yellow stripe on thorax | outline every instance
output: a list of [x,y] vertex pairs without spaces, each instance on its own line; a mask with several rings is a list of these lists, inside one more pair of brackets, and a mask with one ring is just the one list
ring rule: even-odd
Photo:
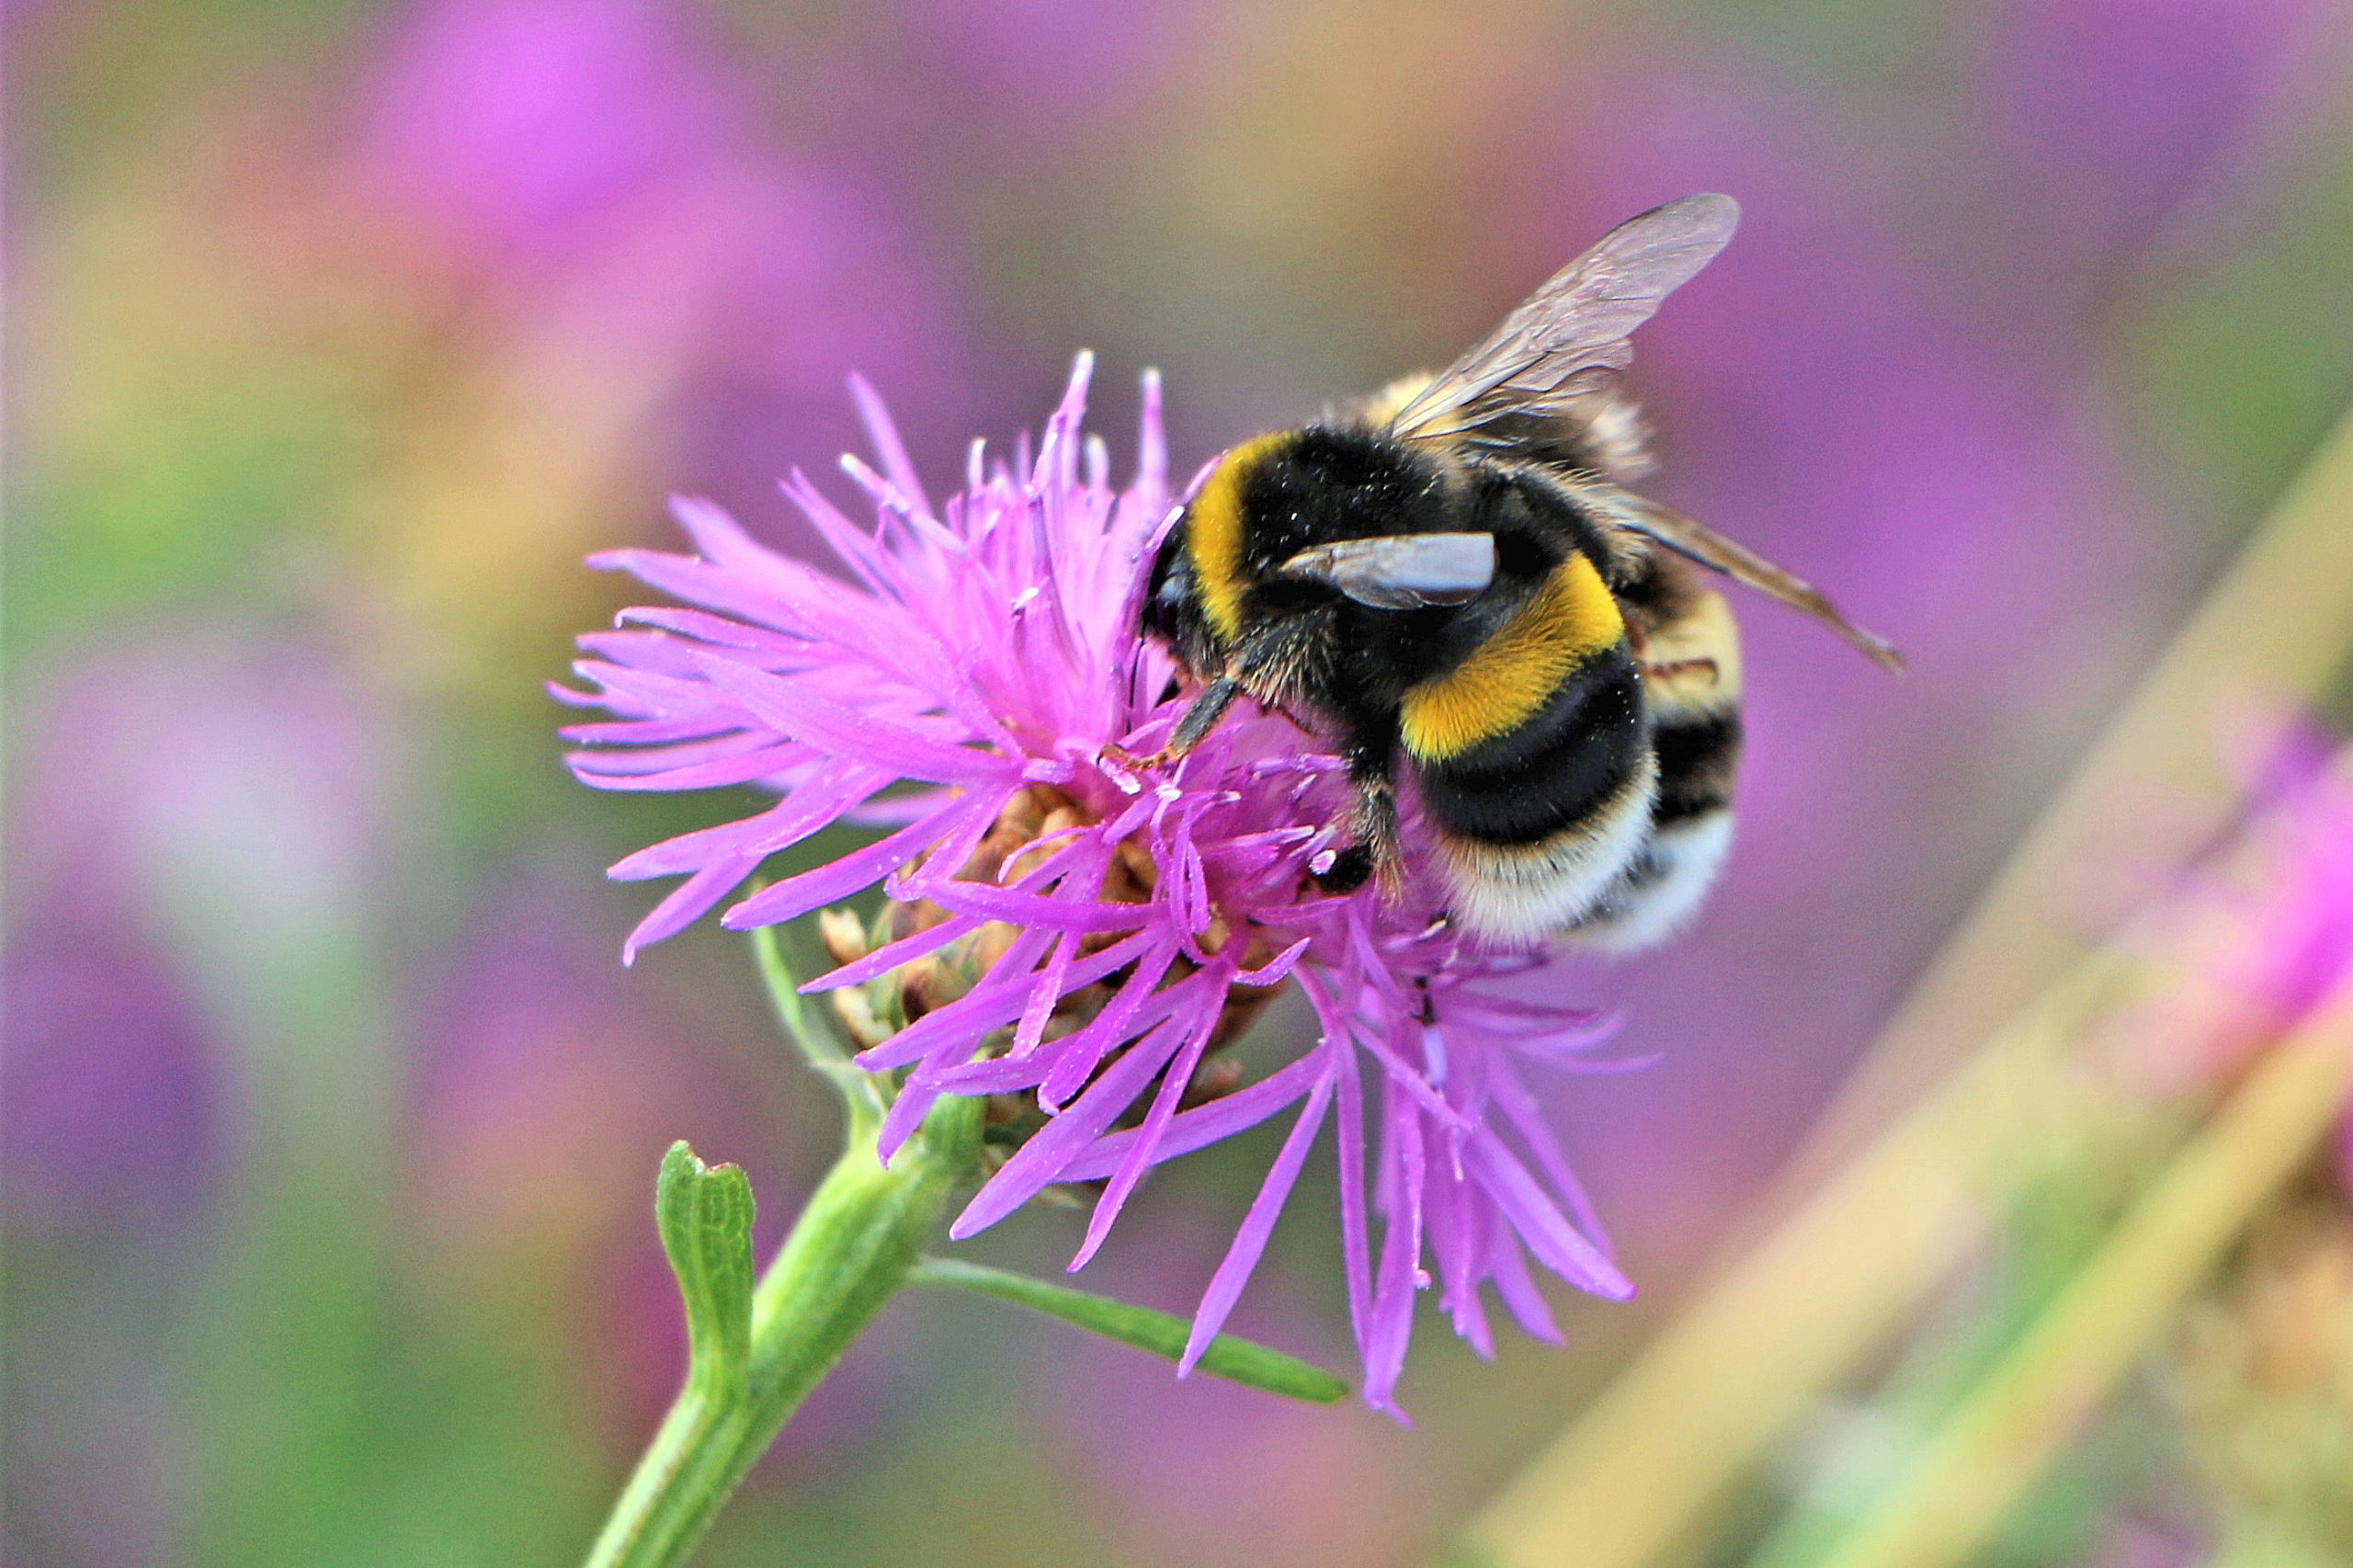
[[1443,761],[1527,723],[1579,663],[1618,643],[1625,629],[1620,608],[1589,559],[1574,552],[1552,571],[1537,592],[1492,636],[1449,672],[1408,688],[1402,704],[1403,737],[1408,752],[1421,761]]
[[1248,471],[1285,433],[1258,436],[1231,449],[1203,484],[1191,503],[1187,522],[1187,547],[1199,592],[1211,627],[1229,644],[1238,640],[1242,631],[1241,605],[1247,580],[1243,570],[1244,528],[1241,514],[1241,488]]

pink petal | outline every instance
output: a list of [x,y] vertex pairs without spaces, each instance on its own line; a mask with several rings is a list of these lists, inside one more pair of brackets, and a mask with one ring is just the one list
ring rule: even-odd
[[1199,1303],[1178,1369],[1179,1376],[1188,1375],[1216,1337],[1259,1261],[1331,1103],[1335,1078],[1328,1072],[1316,1077],[1307,1099]]
[[631,965],[639,949],[662,940],[692,924],[756,869],[760,856],[733,856],[716,860],[699,870],[664,898],[632,929],[623,945],[623,964]]
[[1564,1342],[1549,1308],[1528,1270],[1518,1239],[1507,1225],[1493,1225],[1488,1232],[1489,1270],[1501,1299],[1523,1330],[1535,1337],[1557,1345]]
[[915,960],[932,953],[980,928],[983,922],[974,917],[958,916],[888,943],[797,987],[803,994],[816,994],[866,983]]
[[1503,1211],[1540,1262],[1582,1290],[1612,1300],[1631,1300],[1635,1289],[1599,1248],[1576,1231],[1490,1130],[1481,1129],[1468,1142],[1466,1153],[1477,1180]]
[[1004,778],[1006,760],[995,753],[940,743],[834,702],[780,678],[721,657],[705,654],[701,664],[712,683],[742,702],[753,714],[785,735],[908,779],[970,786]]
[[863,426],[893,487],[910,503],[916,512],[927,517],[936,515],[923,490],[919,478],[884,403],[864,377],[854,374],[848,379],[850,391]]
[[638,851],[612,866],[608,874],[618,881],[632,881],[696,870],[716,857],[749,855],[757,858],[794,845],[835,822],[847,807],[887,782],[887,777],[862,769],[849,768],[815,775],[783,801],[756,816],[688,833]]
[[981,1189],[949,1227],[950,1239],[962,1240],[1001,1220],[1061,1176],[1069,1156],[1088,1142],[1127,1108],[1178,1049],[1188,1020],[1181,1016],[1165,1021],[1128,1050],[1066,1110],[1033,1135]]
[[1392,1081],[1387,1087],[1383,1117],[1394,1180],[1376,1276],[1369,1342],[1365,1347],[1366,1399],[1377,1408],[1392,1408],[1394,1385],[1403,1369],[1417,1293],[1425,1279],[1421,1267],[1426,1165],[1421,1119]]
[[1154,1156],[1174,1114],[1178,1100],[1188,1086],[1215,1026],[1217,1009],[1213,1004],[1190,1009],[1185,1041],[1173,1063],[1162,1075],[1161,1083],[1134,1143],[1095,1205],[1081,1247],[1069,1267],[1074,1272],[1091,1259],[1102,1243],[1127,1199],[1154,1162]]
[[[1020,1017],[1030,996],[1035,976],[1017,971],[1004,978],[994,975],[960,999],[922,1017],[888,1040],[862,1053],[855,1060],[866,1071],[881,1071],[905,1065],[930,1052],[943,1038],[954,1037],[976,1044],[982,1037]],[[1150,938],[1139,933],[1072,964],[1063,983],[1074,991],[1131,962]],[[1023,933],[1042,946],[1051,939],[1052,933]]]
[[[1256,1083],[1207,1104],[1176,1113],[1154,1159],[1156,1164],[1193,1152],[1256,1126],[1296,1101],[1329,1071],[1324,1050],[1319,1047]],[[1063,1179],[1073,1181],[1101,1179],[1118,1168],[1139,1134],[1131,1129],[1106,1134],[1066,1165]]]
[[871,886],[889,871],[920,853],[961,814],[994,809],[992,801],[967,797],[936,814],[826,865],[776,883],[731,908],[722,918],[728,929],[744,930],[765,925],[780,924]]

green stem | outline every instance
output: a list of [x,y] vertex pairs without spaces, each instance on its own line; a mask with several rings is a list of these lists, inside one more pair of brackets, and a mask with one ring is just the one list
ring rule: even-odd
[[887,1169],[879,1163],[870,1133],[856,1136],[811,1199],[779,1254],[759,1280],[753,1296],[748,1358],[744,1381],[690,1375],[589,1552],[588,1568],[665,1568],[683,1562],[739,1483],[799,1406],[885,1302],[903,1284],[958,1182],[976,1163],[982,1105],[978,1099],[944,1097]]
[[2260,1208],[2332,1131],[2353,1085],[2353,983],[2343,983],[2308,1019],[2268,1049],[2192,1142],[2146,1187],[2101,1247],[1927,1444],[1903,1481],[1825,1556],[1829,1568],[1953,1568],[1970,1562],[2060,1446],[2113,1390],[2138,1355]]

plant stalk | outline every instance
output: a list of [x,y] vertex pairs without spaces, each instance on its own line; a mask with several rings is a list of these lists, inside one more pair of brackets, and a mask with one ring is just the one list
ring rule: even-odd
[[806,1397],[906,1278],[957,1183],[976,1163],[982,1106],[977,1098],[946,1097],[886,1169],[879,1161],[870,1127],[858,1126],[753,1292],[748,1361],[742,1381],[689,1375],[586,1558],[587,1568],[668,1568],[684,1562],[733,1492]]
[[2227,1103],[2121,1220],[2106,1244],[1931,1440],[1907,1479],[1827,1557],[1832,1568],[1953,1568],[1971,1561],[2058,1448],[2109,1395],[2139,1354],[2279,1185],[2313,1153],[2343,1112],[2353,1078],[2353,983],[2346,983],[2306,1022],[2267,1051]]

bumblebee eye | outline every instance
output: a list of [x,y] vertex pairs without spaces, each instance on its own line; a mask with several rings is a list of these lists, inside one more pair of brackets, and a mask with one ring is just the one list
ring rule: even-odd
[[1299,552],[1282,563],[1281,574],[1328,584],[1354,601],[1374,608],[1403,609],[1465,603],[1491,585],[1495,573],[1495,540],[1484,531],[1395,535],[1338,541]]

